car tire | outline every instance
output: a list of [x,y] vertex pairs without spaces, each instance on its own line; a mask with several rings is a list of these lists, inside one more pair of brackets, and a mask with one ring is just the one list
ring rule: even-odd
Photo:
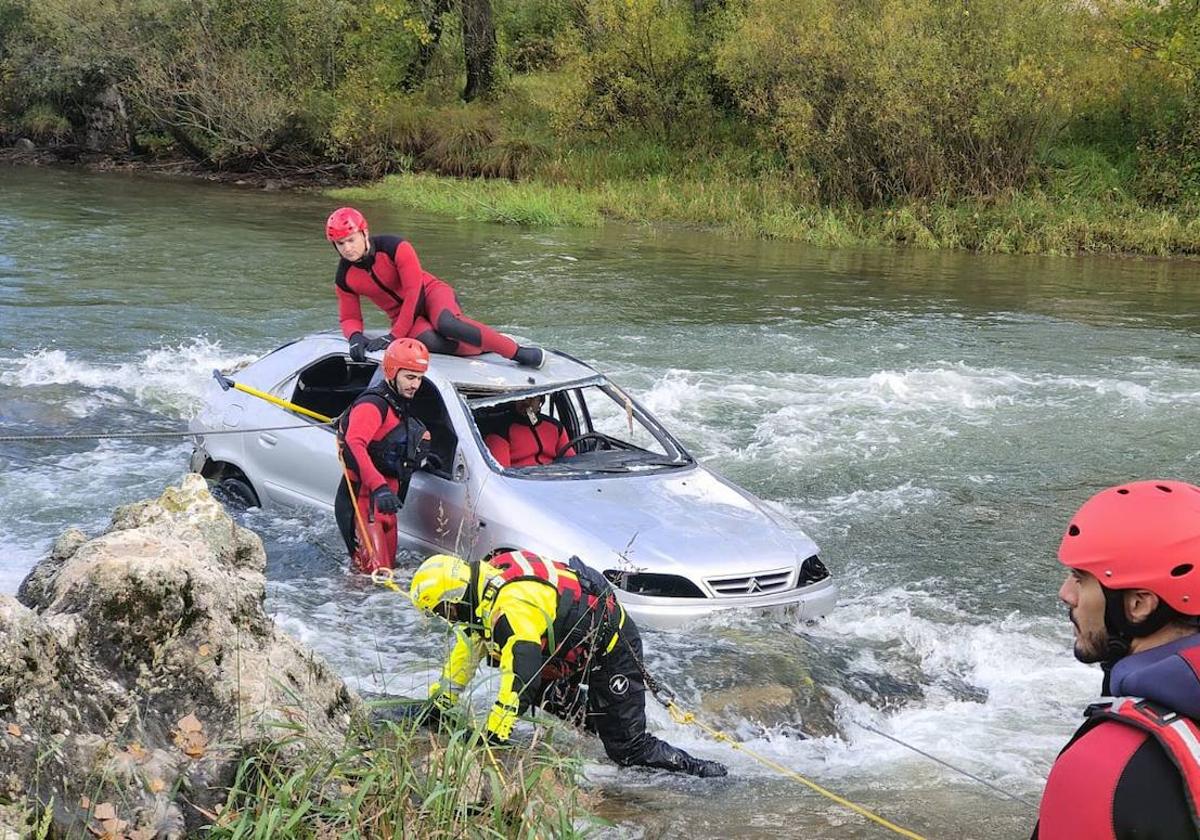
[[230,476],[218,480],[213,488],[213,495],[227,507],[239,511],[254,507],[259,507],[260,503],[252,486],[246,481],[240,478]]

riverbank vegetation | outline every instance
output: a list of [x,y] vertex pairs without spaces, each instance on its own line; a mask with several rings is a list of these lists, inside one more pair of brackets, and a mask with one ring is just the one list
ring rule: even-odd
[[224,808],[207,816],[212,822],[207,835],[215,840],[262,837],[316,838],[539,837],[572,838],[585,836],[599,821],[587,814],[577,782],[578,761],[562,757],[542,741],[518,750],[489,748],[475,730],[463,729],[434,736],[414,724],[383,722],[356,737],[340,754],[302,752],[303,761],[296,761],[296,748],[305,746],[302,732],[264,747],[241,764]]
[[594,225],[609,219],[715,226],[739,235],[787,238],[831,246],[886,243],[1008,252],[1200,254],[1200,2],[1193,0],[764,0],[263,0],[252,5],[226,0],[102,2],[87,0],[8,0],[0,10],[0,133],[45,144],[104,147],[144,158],[184,155],[213,170],[308,175],[371,184],[342,194],[507,223]]

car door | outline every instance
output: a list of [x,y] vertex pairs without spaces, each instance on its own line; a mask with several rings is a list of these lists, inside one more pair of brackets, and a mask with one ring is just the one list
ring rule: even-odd
[[413,474],[404,506],[398,515],[399,538],[415,550],[468,554],[478,529],[478,519],[468,493],[467,468],[459,444],[464,429],[456,395],[453,399],[454,412],[448,410],[442,388],[449,388],[452,394],[452,386],[427,379],[425,385],[414,399],[413,406],[414,415],[423,422],[430,431],[436,463],[419,470]]
[[[247,459],[272,503],[285,506],[316,505],[331,508],[335,492],[342,475],[341,467],[337,457],[335,433],[331,427],[284,409],[271,409],[275,422],[263,425],[290,427],[252,433],[246,442]],[[311,363],[274,389],[273,393],[285,399],[294,399],[293,389],[298,376],[308,369],[324,362],[323,358]]]
[[[312,425],[307,427],[254,433],[247,447],[249,459],[258,467],[257,472],[272,502],[285,505],[318,505],[330,508],[341,474],[341,468],[337,458],[334,432],[327,426]],[[304,422],[292,415],[288,419],[297,427]]]

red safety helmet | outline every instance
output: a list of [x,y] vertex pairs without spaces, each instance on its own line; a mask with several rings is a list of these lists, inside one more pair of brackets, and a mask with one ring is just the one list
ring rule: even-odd
[[429,351],[423,343],[413,338],[406,337],[393,340],[385,350],[383,358],[383,366],[385,378],[390,382],[400,370],[409,370],[424,374],[429,366]]
[[1058,560],[1068,567],[1090,573],[1108,590],[1144,589],[1152,592],[1177,612],[1191,616],[1200,616],[1200,487],[1179,481],[1149,480],[1112,487],[1094,495],[1074,515],[1059,547]]
[[350,207],[341,207],[331,213],[326,222],[326,237],[331,243],[360,231],[367,233],[368,229],[366,219],[357,209]]

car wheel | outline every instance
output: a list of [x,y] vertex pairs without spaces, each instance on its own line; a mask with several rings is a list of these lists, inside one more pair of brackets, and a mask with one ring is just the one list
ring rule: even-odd
[[213,488],[213,494],[218,500],[228,507],[235,510],[242,510],[259,506],[259,501],[255,492],[251,485],[243,479],[235,477],[225,477],[218,481]]

